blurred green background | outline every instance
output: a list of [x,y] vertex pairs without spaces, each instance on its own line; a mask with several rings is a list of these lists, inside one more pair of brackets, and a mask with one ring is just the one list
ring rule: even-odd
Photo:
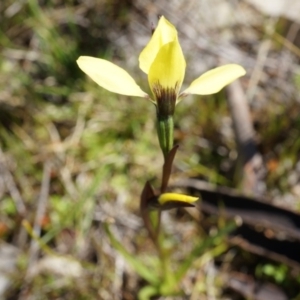
[[[240,80],[248,98],[259,150],[263,158],[262,175],[260,192],[275,202],[295,210],[299,209],[300,184],[299,167],[300,130],[299,103],[300,69],[299,65],[300,45],[299,25],[288,14],[276,15],[260,10],[248,1],[174,1],[164,2],[145,0],[134,1],[100,0],[74,1],[1,0],[0,7],[0,228],[1,247],[8,250],[10,260],[0,250],[0,261],[10,261],[4,299],[136,299],[137,290],[144,284],[127,265],[125,260],[111,245],[102,227],[103,222],[113,222],[116,235],[134,256],[154,252],[139,217],[139,195],[147,179],[158,184],[163,160],[159,148],[155,130],[155,107],[145,100],[112,94],[99,87],[82,73],[76,65],[76,60],[81,54],[105,58],[125,68],[145,90],[149,91],[146,77],[138,68],[138,55],[151,36],[151,23],[156,23],[158,14],[163,14],[178,28],[179,36],[188,63],[186,79],[187,83],[206,70],[224,63],[233,62],[243,65],[247,70],[247,75]],[[237,154],[231,119],[226,99],[226,91],[221,91],[218,95],[186,98],[177,108],[175,118],[175,139],[181,145],[175,161],[174,178],[197,177],[214,184],[237,187],[233,172]],[[188,255],[191,243],[201,242],[202,236],[191,217],[173,212],[166,214],[168,231],[178,243],[186,242],[186,246],[178,250],[178,257]],[[194,293],[194,299],[223,299],[221,285],[217,279],[213,286],[215,298],[209,298],[208,286],[204,283],[208,275],[200,260],[196,266],[198,283],[191,287],[193,281],[188,277],[185,283]],[[258,266],[257,276],[268,276],[274,281],[288,281],[287,268],[263,263]],[[207,252],[208,260],[220,255],[222,251]],[[35,242],[33,228],[41,237]]]

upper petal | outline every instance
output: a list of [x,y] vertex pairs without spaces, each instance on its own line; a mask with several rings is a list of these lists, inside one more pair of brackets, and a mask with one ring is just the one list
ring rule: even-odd
[[124,95],[132,96],[145,97],[149,96],[137,85],[135,81],[125,70],[110,62],[109,61],[97,58],[85,56],[81,56],[77,61],[78,67],[99,85],[104,88],[112,92]]
[[216,93],[220,91],[224,87],[232,82],[238,78],[246,74],[245,69],[239,65],[235,64],[229,64],[211,70],[205,73],[191,83],[189,87],[181,93],[181,95],[186,94],[192,94],[207,95]]
[[139,58],[139,65],[142,70],[147,74],[148,74],[150,67],[156,56],[162,46],[173,41],[177,40],[177,32],[175,27],[163,16],[159,19],[158,25],[153,34],[149,42],[145,48],[141,51]]
[[184,78],[186,65],[184,57],[178,40],[168,43],[161,47],[158,53],[149,70],[148,79],[150,87],[153,93],[153,87],[160,85],[164,89],[174,89],[174,93],[178,93],[182,84]]

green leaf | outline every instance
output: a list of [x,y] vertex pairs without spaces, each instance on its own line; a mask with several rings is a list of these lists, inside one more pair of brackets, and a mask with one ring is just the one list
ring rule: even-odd
[[183,277],[192,265],[194,261],[206,251],[206,249],[214,245],[217,240],[225,236],[229,233],[237,227],[235,226],[237,226],[235,222],[230,222],[229,224],[220,230],[215,234],[214,235],[203,240],[203,242],[195,247],[192,252],[182,264],[178,271],[176,272],[175,277],[178,283],[179,282],[180,282]]
[[150,285],[144,287],[139,291],[138,295],[138,299],[141,300],[147,300],[151,299],[151,297],[158,295],[158,291],[156,287],[152,286],[148,286]]
[[145,266],[143,262],[138,259],[133,255],[129,253],[121,243],[117,240],[109,229],[109,225],[104,223],[104,227],[107,234],[113,247],[123,255],[123,256],[126,260],[140,276],[148,282],[155,286],[159,284],[160,280],[159,276],[155,273],[154,274],[154,270],[150,270]]

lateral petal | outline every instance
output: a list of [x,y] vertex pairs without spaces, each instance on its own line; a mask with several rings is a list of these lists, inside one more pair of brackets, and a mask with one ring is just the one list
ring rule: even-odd
[[207,95],[216,93],[220,91],[224,87],[232,82],[238,78],[246,74],[245,69],[239,65],[235,64],[228,64],[211,70],[205,73],[191,83],[189,87],[181,93],[181,95],[190,94]]
[[82,56],[76,61],[80,69],[99,85],[105,89],[112,92],[124,95],[142,97],[148,97],[148,95],[137,85],[135,81],[125,70],[110,62],[106,60],[87,56]]

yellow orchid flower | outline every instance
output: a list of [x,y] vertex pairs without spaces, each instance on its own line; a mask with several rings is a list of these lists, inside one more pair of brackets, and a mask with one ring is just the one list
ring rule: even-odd
[[186,203],[190,204],[196,202],[199,198],[200,197],[195,197],[182,194],[174,193],[162,193],[158,198],[158,202],[162,205],[163,205],[171,201],[178,202]]
[[125,95],[147,98],[156,105],[157,117],[157,126],[159,141],[165,158],[173,146],[173,117],[175,109],[175,105],[184,97],[190,94],[207,95],[217,93],[225,86],[245,74],[244,68],[236,64],[229,64],[210,70],[192,82],[188,88],[180,93],[180,89],[184,80],[186,64],[178,38],[176,29],[166,18],[162,16],[159,21],[150,41],[140,54],[139,59],[140,68],[148,75],[148,81],[153,97],[150,96],[139,87],[134,80],[125,70],[106,60],[92,57],[84,56],[79,57],[77,63],[81,70],[96,82],[100,86],[112,92]]
[[182,194],[174,193],[162,193],[161,195],[152,197],[152,198],[148,200],[148,207],[152,209],[167,210],[174,208],[187,207],[194,207],[193,203],[195,203],[200,198]]

